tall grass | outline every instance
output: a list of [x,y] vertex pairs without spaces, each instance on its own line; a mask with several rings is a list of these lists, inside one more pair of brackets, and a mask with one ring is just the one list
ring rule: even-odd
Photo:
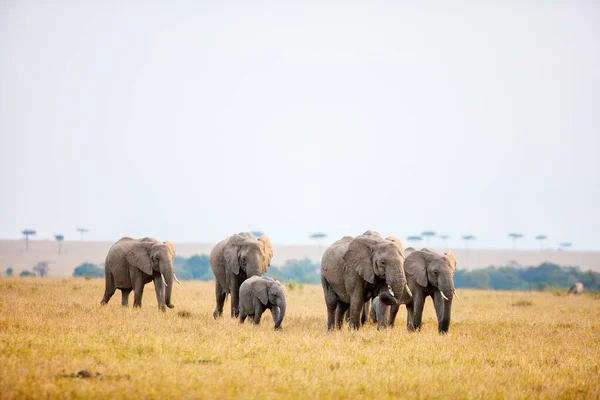
[[422,332],[408,333],[405,328],[405,309],[401,309],[395,328],[380,333],[372,323],[357,331],[326,332],[326,311],[320,286],[304,285],[303,290],[288,290],[288,312],[281,331],[274,331],[269,312],[265,313],[260,326],[242,325],[228,317],[214,321],[212,314],[214,303],[213,284],[205,282],[188,282],[174,288],[173,300],[177,308],[159,313],[151,284],[146,287],[142,309],[121,308],[119,291],[106,307],[98,306],[103,293],[103,280],[12,278],[0,278],[0,398],[7,398],[315,398],[398,398],[449,397],[453,398],[598,397],[600,392],[600,301],[590,296],[555,296],[551,293],[500,292],[463,290],[455,302],[450,330],[446,336],[438,335],[432,303],[427,301]]

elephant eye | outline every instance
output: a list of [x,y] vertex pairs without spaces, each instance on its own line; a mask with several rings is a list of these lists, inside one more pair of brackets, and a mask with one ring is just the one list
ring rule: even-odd
[[383,259],[380,263],[381,265],[385,265],[386,263]]

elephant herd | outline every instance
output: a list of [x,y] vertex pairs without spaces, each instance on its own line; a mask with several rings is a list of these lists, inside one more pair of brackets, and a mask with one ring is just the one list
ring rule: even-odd
[[[407,330],[420,330],[425,299],[431,296],[436,311],[439,333],[446,333],[449,328],[453,296],[457,296],[454,289],[453,277],[456,267],[456,261],[452,252],[442,253],[427,249],[417,250],[411,248],[403,249],[400,240],[394,237],[385,238],[375,231],[368,231],[357,237],[345,236],[331,245],[322,255],[321,278],[327,312],[327,330],[340,329],[345,321],[354,329],[358,329],[370,315],[380,329],[393,325],[400,306],[404,304],[407,309]],[[231,318],[238,318],[241,324],[249,316],[254,324],[259,324],[262,315],[268,308],[271,312],[275,329],[280,329],[287,307],[284,287],[277,281],[265,276],[273,256],[273,249],[268,236],[255,237],[252,233],[244,232],[230,236],[216,244],[210,254],[210,264],[215,277],[215,289],[216,307],[213,313],[215,319],[221,317],[227,295],[231,295]],[[135,239],[124,237],[115,243],[108,252],[105,263],[106,288],[101,304],[106,304],[118,288],[122,293],[122,305],[127,306],[130,292],[134,290],[134,307],[141,307],[144,285],[154,282],[159,310],[174,307],[171,298],[173,282],[179,283],[173,269],[175,251],[172,243],[159,241],[152,238]]]

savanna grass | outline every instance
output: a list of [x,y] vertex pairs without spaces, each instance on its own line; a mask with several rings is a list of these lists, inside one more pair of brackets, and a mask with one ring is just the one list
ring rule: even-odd
[[146,285],[143,309],[121,308],[119,291],[107,306],[99,307],[104,280],[12,278],[0,278],[0,398],[245,398],[442,398],[598,398],[600,391],[600,300],[591,296],[556,296],[551,293],[502,292],[462,290],[460,300],[455,300],[452,321],[448,335],[438,335],[432,302],[426,302],[422,332],[408,333],[405,327],[406,311],[401,309],[395,328],[379,333],[373,323],[358,331],[326,332],[326,311],[320,286],[305,284],[302,290],[288,290],[288,312],[281,331],[274,331],[269,312],[265,313],[261,326],[241,325],[228,317],[214,321],[214,288],[212,283],[188,282],[174,288],[173,301],[177,307],[164,314],[158,311],[152,285]]

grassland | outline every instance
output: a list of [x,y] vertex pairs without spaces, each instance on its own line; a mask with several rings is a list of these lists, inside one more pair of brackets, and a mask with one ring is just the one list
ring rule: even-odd
[[[213,320],[213,287],[211,283],[187,282],[173,290],[176,308],[164,314],[158,312],[152,286],[147,285],[142,309],[122,309],[118,292],[107,307],[98,306],[103,290],[103,280],[12,278],[0,278],[0,398],[323,398],[538,398],[598,398],[600,394],[600,300],[592,296],[570,297],[548,293],[460,291],[461,299],[455,301],[452,323],[448,335],[438,336],[432,303],[427,303],[423,331],[409,334],[405,329],[405,310],[401,310],[396,328],[379,333],[372,323],[358,331],[343,331],[327,334],[325,330],[325,310],[320,286],[305,286],[288,291],[288,311],[283,331],[274,331],[268,310],[259,328],[248,324],[242,326],[229,318]],[[92,377],[76,377],[80,370],[86,370]]]

